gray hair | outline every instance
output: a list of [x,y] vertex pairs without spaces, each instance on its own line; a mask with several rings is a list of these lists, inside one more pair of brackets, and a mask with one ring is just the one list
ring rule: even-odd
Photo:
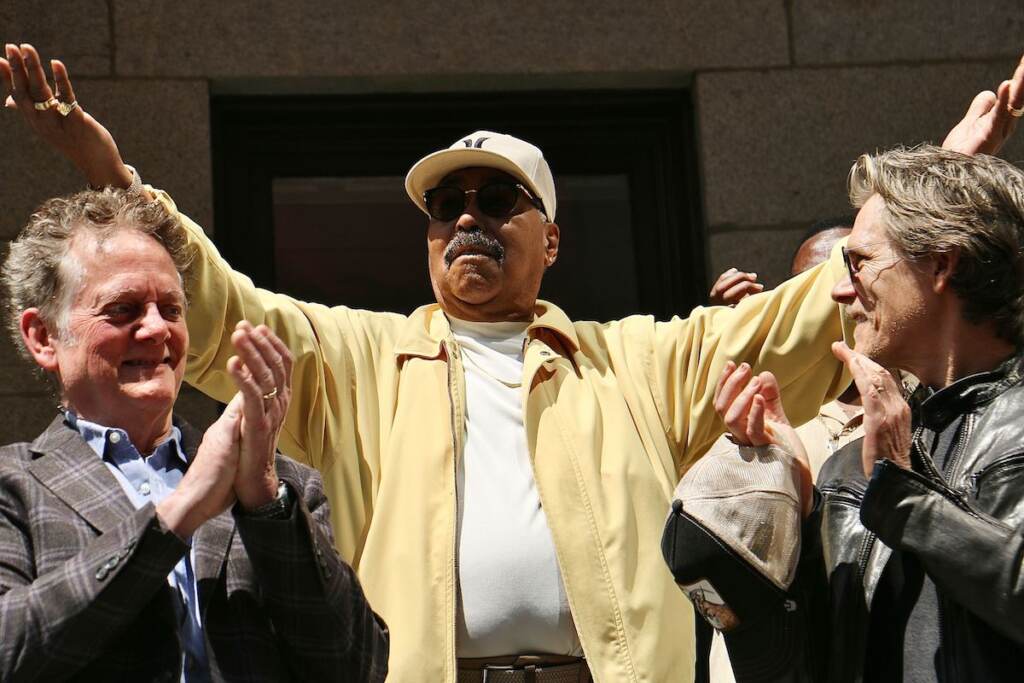
[[983,154],[970,156],[929,145],[912,148],[899,148],[872,155],[862,155],[852,167],[849,178],[850,200],[855,207],[861,207],[876,193],[883,199],[882,223],[897,252],[911,262],[919,262],[934,254],[959,252],[959,259],[949,284],[963,303],[964,318],[973,323],[992,322],[998,335],[1020,347],[1024,342],[1024,172],[1003,160]]
[[13,242],[0,272],[0,277],[7,292],[6,309],[9,334],[23,355],[31,360],[21,338],[20,321],[22,312],[30,308],[38,308],[43,321],[61,338],[66,334],[66,314],[81,281],[81,265],[69,255],[73,241],[83,234],[92,235],[100,244],[120,230],[134,230],[153,238],[167,250],[185,287],[193,255],[184,229],[177,220],[160,202],[150,201],[138,194],[111,188],[100,190],[89,190],[66,197],[50,199],[38,208]]

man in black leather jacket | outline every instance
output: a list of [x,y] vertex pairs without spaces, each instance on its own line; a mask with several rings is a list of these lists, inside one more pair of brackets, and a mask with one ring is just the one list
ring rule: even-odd
[[[833,350],[848,366],[863,398],[865,437],[841,450],[823,468],[803,528],[800,566],[790,591],[803,613],[803,658],[782,680],[874,681],[1016,681],[1024,678],[1024,172],[986,154],[970,157],[929,146],[862,156],[851,172],[851,197],[861,210],[844,251],[850,275],[832,292],[855,324],[856,351],[838,343]],[[793,432],[781,410],[779,386],[768,372],[752,378],[749,368],[729,366],[720,381],[716,404],[734,438],[743,445],[787,445]],[[909,406],[887,367],[905,369],[919,378],[923,387]],[[759,625],[747,624],[747,638]]]

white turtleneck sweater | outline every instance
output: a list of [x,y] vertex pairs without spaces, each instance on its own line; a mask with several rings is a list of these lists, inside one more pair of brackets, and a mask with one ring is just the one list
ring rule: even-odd
[[515,654],[542,653],[582,656],[582,652],[569,609],[551,534],[535,483],[527,445],[523,414],[524,395],[521,386],[527,323],[475,323],[454,319],[450,319],[453,335],[461,347],[466,385],[466,430],[463,456],[457,468],[458,515],[458,568],[460,591],[458,618],[457,651],[458,657],[484,657]]

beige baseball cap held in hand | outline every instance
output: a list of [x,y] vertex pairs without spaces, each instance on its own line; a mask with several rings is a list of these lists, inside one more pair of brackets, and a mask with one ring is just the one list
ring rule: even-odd
[[477,131],[458,140],[448,148],[428,155],[418,161],[408,172],[405,183],[406,190],[412,200],[422,211],[427,212],[424,200],[424,192],[438,185],[444,177],[459,169],[474,167],[493,168],[506,173],[520,181],[532,195],[542,202],[547,220],[555,221],[556,198],[553,178],[548,164],[539,148],[525,141],[510,135],[488,131]]

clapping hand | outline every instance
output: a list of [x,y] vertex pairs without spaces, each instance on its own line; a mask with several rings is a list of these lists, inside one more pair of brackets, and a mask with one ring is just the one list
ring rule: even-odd
[[231,342],[237,354],[228,360],[227,368],[242,398],[242,414],[240,428],[241,448],[234,489],[242,509],[251,510],[273,500],[277,496],[278,482],[275,466],[275,454],[278,438],[290,403],[292,355],[284,344],[265,324],[254,328],[248,321],[240,321],[232,335]]
[[889,371],[841,342],[837,342],[832,345],[833,354],[846,365],[853,378],[861,397],[864,412],[863,425],[865,434],[862,444],[862,463],[865,475],[869,478],[876,462],[883,459],[891,460],[903,468],[910,469],[911,428],[911,412],[898,383]]
[[248,322],[241,321],[232,335],[232,343],[238,355],[228,359],[228,371],[239,390],[218,419],[206,432],[185,476],[172,494],[157,506],[157,514],[166,526],[182,538],[187,538],[206,521],[220,514],[236,501],[246,510],[252,510],[276,498],[279,484],[275,466],[275,455],[277,440],[289,405],[292,357],[286,346],[264,324],[255,328]]
[[799,471],[801,485],[800,489],[803,515],[809,514],[813,501],[812,490],[813,486],[809,460],[802,442],[786,416],[781,400],[781,392],[776,377],[770,372],[763,372],[754,377],[751,368],[746,362],[738,366],[730,360],[725,366],[717,384],[714,397],[714,406],[735,441],[743,446],[758,446],[777,445],[791,454]]

